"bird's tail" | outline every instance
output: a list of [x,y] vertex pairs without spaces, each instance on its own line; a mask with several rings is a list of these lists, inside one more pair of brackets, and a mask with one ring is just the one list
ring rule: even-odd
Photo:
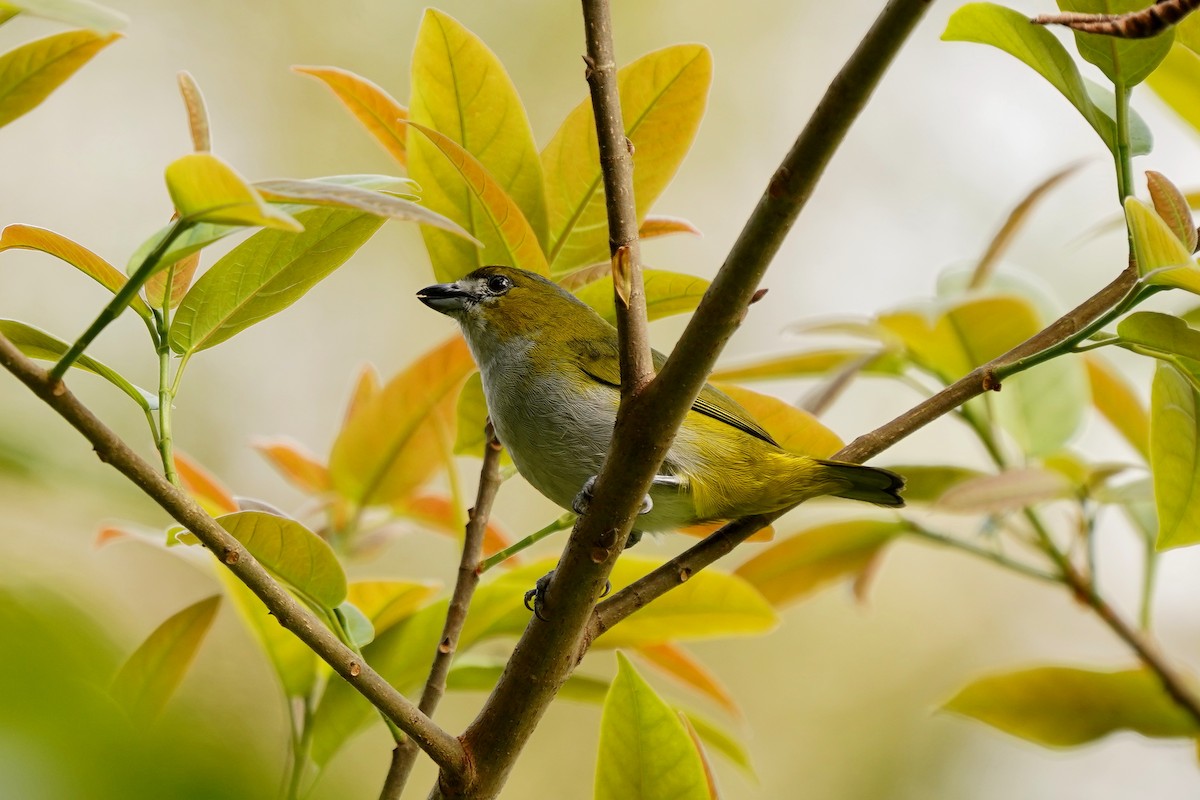
[[833,480],[844,484],[845,488],[829,492],[834,496],[843,498],[863,501],[886,507],[902,507],[906,504],[900,494],[906,482],[900,475],[885,469],[835,461],[817,460],[825,468],[827,477]]

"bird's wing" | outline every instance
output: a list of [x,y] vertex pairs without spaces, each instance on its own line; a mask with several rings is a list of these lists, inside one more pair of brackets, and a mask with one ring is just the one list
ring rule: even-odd
[[[772,436],[756,422],[749,412],[729,396],[706,383],[692,406],[693,410],[773,445],[779,446]],[[618,388],[620,384],[620,370],[616,336],[591,339],[578,339],[570,343],[580,369],[596,381]],[[657,372],[661,369],[667,357],[657,351],[652,351],[653,366]]]

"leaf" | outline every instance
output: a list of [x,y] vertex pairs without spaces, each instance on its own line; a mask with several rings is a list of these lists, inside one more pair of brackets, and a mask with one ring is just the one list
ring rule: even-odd
[[641,678],[625,656],[618,652],[618,670],[605,701],[601,725],[594,797],[599,800],[709,800],[710,796],[704,765],[689,733],[672,708]]
[[895,537],[908,529],[904,522],[861,519],[839,522],[813,527],[769,547],[738,567],[734,573],[756,587],[776,607],[803,598],[830,583],[858,573],[867,566],[877,553]]
[[110,690],[113,697],[134,719],[151,720],[160,714],[181,682],[208,630],[218,609],[220,595],[214,595],[191,605],[173,615],[156,628],[128,659],[115,677]]
[[347,601],[360,610],[372,623],[377,634],[381,633],[409,617],[421,608],[437,593],[439,585],[435,583],[397,580],[366,580],[351,582],[348,587]]
[[[632,145],[633,187],[639,224],[646,219],[648,210],[670,182],[691,145],[705,109],[712,73],[712,54],[701,44],[671,46],[651,53],[618,70],[618,84],[626,137]],[[549,257],[551,273],[561,275],[609,258],[607,217],[593,109],[587,98],[572,110],[542,153],[549,219]]]
[[370,643],[375,638],[376,632],[371,620],[356,606],[349,601],[345,601],[335,609],[335,613],[346,634],[355,647],[360,648]]
[[[1174,42],[1174,32],[1168,27],[1163,33],[1147,38],[1125,38],[1073,31],[1078,51],[1085,60],[1095,65],[1114,83],[1131,88],[1144,80],[1164,58]],[[1143,9],[1148,4],[1143,0],[1059,0],[1058,5],[1063,12],[1102,14],[1122,14]]]
[[193,150],[197,152],[208,152],[212,150],[211,135],[208,113],[204,99],[198,85],[191,74],[186,71],[182,71],[177,74],[178,84],[188,118],[189,130],[193,143]]
[[1200,130],[1200,54],[1179,43],[1171,48],[1166,57],[1154,72],[1150,74],[1146,82],[1149,87],[1194,130]]
[[227,488],[220,483],[218,479],[177,448],[174,453],[174,464],[180,480],[184,487],[210,516],[217,517],[224,514],[230,514],[238,511],[238,504]]
[[1194,253],[1197,248],[1197,228],[1186,198],[1181,191],[1162,174],[1148,169],[1146,173],[1149,192],[1156,212],[1168,225],[1189,251]]
[[[448,675],[447,686],[448,691],[467,691],[490,692],[494,687],[503,673],[504,661],[484,660],[467,656],[455,660]],[[610,684],[607,680],[574,672],[564,683],[556,696],[558,698],[596,704],[602,703],[608,691]]]
[[229,165],[211,153],[193,153],[177,159],[166,168],[165,177],[172,201],[181,218],[191,223],[203,222],[226,225],[259,226],[293,232],[302,231],[303,225],[288,214],[267,204],[255,189]]
[[1074,493],[1072,484],[1059,472],[1031,467],[1008,470],[998,474],[981,476],[964,481],[946,490],[936,503],[936,508],[953,513],[988,514],[1012,511],[1057,499],[1071,497]]
[[430,351],[392,379],[379,393],[367,401],[346,421],[334,442],[329,461],[330,475],[336,492],[359,507],[403,502],[443,464],[438,425],[442,425],[447,442],[453,441],[453,416],[458,389],[475,367],[465,343],[458,334]]
[[191,285],[200,261],[200,252],[194,252],[164,269],[154,272],[142,286],[147,302],[157,308],[162,306],[167,288],[168,275],[171,281],[170,298],[170,308],[177,307]]
[[1076,359],[1059,359],[1032,368],[1005,379],[1002,393],[992,398],[997,420],[1010,434],[1027,455],[1040,457],[1054,453],[1072,440],[1081,428],[1090,397],[1085,367]]
[[904,497],[906,504],[925,503],[932,503],[938,500],[945,491],[969,479],[984,475],[979,470],[952,465],[916,465],[910,464],[894,465],[888,464],[887,468],[903,476],[905,480]]
[[344,414],[343,424],[359,413],[366,404],[378,396],[382,390],[382,383],[378,372],[372,364],[366,364],[361,369],[357,378]]
[[260,231],[222,257],[191,288],[180,305],[171,326],[169,341],[172,349],[181,354],[190,354],[221,343],[246,328],[288,307],[353,255],[382,225],[382,219],[362,212],[325,208],[298,213],[305,227],[299,234],[273,230]]
[[1151,207],[1136,198],[1127,197],[1124,204],[1127,222],[1132,237],[1139,273],[1149,283],[1183,288],[1194,292],[1200,292],[1200,273],[1190,253],[1168,225]]
[[[1120,372],[1107,361],[1094,354],[1086,354],[1084,358],[1092,391],[1092,401],[1101,414],[1148,463],[1149,460],[1150,422],[1149,415],[1137,393]],[[911,500],[911,486],[906,489],[905,498]]]
[[1200,730],[1187,713],[1170,699],[1155,676],[1142,669],[1114,672],[1101,672],[1063,667],[1040,667],[981,678],[961,690],[942,707],[946,710],[979,720],[1010,734],[1045,746],[1068,747],[1095,741],[1117,730],[1131,730],[1146,736],[1160,738],[1193,738]]
[[[49,230],[27,225],[13,224],[5,227],[0,234],[0,252],[10,249],[25,249],[43,252],[59,258],[95,280],[110,291],[116,293],[126,283],[126,277],[101,257],[66,237]],[[135,295],[129,306],[144,319],[151,320],[151,313],[145,302]]]
[[1195,388],[1178,368],[1160,361],[1156,368],[1151,398],[1150,463],[1153,475],[1156,507],[1160,523],[1156,545],[1159,550],[1200,543],[1200,463],[1198,425],[1199,405]]
[[698,714],[680,709],[676,710],[684,715],[704,743],[713,750],[720,753],[749,776],[756,777],[755,769],[749,751],[744,743],[726,729]]
[[[421,495],[405,502],[396,509],[396,513],[400,516],[420,522],[434,532],[450,535],[457,540],[462,540],[463,528],[456,520],[457,516],[449,498],[426,495]],[[483,553],[485,557],[504,549],[512,543],[512,539],[499,525],[494,517],[489,519],[485,528],[483,543]]]
[[895,353],[886,350],[838,349],[821,350],[770,358],[742,366],[719,369],[710,376],[713,382],[737,383],[795,377],[806,377],[829,374],[859,360],[867,359],[862,371],[868,374],[898,375],[903,372],[904,360]]
[[661,215],[647,215],[640,224],[638,236],[642,240],[680,233],[686,233],[698,236],[702,235],[701,231],[692,223],[684,218]]
[[[689,577],[683,585],[656,599],[607,632],[595,642],[598,647],[609,648],[763,633],[774,628],[778,622],[777,615],[761,594],[742,578],[710,568]],[[542,559],[504,573],[482,584],[477,591],[463,631],[461,650],[490,638],[519,635],[528,624],[529,612],[522,604],[523,593],[554,565],[554,559]],[[626,554],[617,563],[611,576],[613,591],[618,591],[664,562]]]
[[70,25],[88,29],[97,33],[106,34],[122,30],[129,24],[128,16],[88,0],[5,0],[4,5],[25,14],[55,21]]
[[[52,361],[58,361],[71,348],[67,343],[37,328],[15,320],[0,319],[0,333],[29,358]],[[86,354],[81,354],[71,366],[104,378],[125,393],[147,412],[158,407],[157,396],[134,385],[113,369]]]
[[86,30],[75,30],[53,35],[30,42],[0,55],[0,128],[35,108],[97,53],[121,36],[115,33],[102,34]]
[[332,549],[325,541],[296,521],[260,511],[243,511],[218,517],[217,520],[228,533],[236,539],[268,570],[303,596],[328,609],[336,608],[347,598],[346,576]]
[[[449,283],[485,264],[503,263],[543,275],[549,275],[548,266],[534,229],[514,200],[480,161],[450,138],[428,127],[409,121],[408,126],[422,134],[409,140],[410,175],[424,174],[423,170],[413,171],[417,164],[429,164],[429,174],[423,183],[425,204],[463,225],[483,246],[479,248],[460,239],[451,239],[435,231],[422,231],[438,279]],[[461,197],[449,198],[450,193],[461,188]]]
[[222,569],[216,572],[243,620],[264,650],[273,667],[287,698],[305,698],[311,693],[317,676],[317,656],[290,631],[282,626],[257,596],[228,570]]
[[296,487],[309,494],[323,494],[333,487],[328,468],[313,455],[297,443],[286,439],[259,439],[251,444],[284,477]]
[[942,36],[944,41],[967,41],[990,45],[1009,53],[1034,69],[1070,101],[1113,151],[1115,142],[1115,126],[1107,116],[1100,112],[1091,98],[1077,67],[1065,48],[1054,36],[1042,26],[1034,25],[1021,13],[992,3],[976,3],[965,4],[952,15]]
[[347,108],[352,114],[400,165],[407,164],[406,133],[400,121],[408,118],[408,109],[401,105],[387,92],[369,80],[347,70],[326,66],[293,66],[292,71],[320,79]]
[[424,188],[426,205],[466,226],[486,246],[478,251],[433,231],[422,231],[438,279],[451,281],[484,264],[505,263],[548,275],[542,248],[546,238],[546,203],[542,171],[525,109],[503,65],[479,38],[448,15],[429,8],[422,19],[412,60],[411,123],[424,136],[407,135],[409,175]]
[[1117,331],[1122,340],[1131,345],[1135,352],[1144,352],[1148,349],[1153,354],[1178,355],[1193,359],[1200,360],[1200,332],[1190,327],[1180,318],[1159,312],[1139,311],[1129,315],[1118,324]]
[[635,650],[639,656],[660,671],[709,698],[731,714],[741,717],[741,711],[732,695],[720,682],[696,657],[680,646],[670,643],[642,645]]
[[318,180],[297,180],[286,179],[255,182],[254,187],[265,199],[275,202],[292,202],[315,206],[364,211],[377,217],[416,222],[446,231],[478,244],[466,230],[448,218],[412,201],[358,186],[323,182]]
[[708,756],[704,749],[700,735],[692,724],[688,716],[683,711],[676,711],[676,715],[683,724],[701,761],[705,777],[708,796],[714,800],[719,800],[719,792],[716,777]]
[[776,398],[741,387],[728,384],[713,384],[727,394],[746,409],[756,421],[766,429],[783,449],[817,458],[827,458],[843,447],[839,437],[808,412],[790,405]]
[[[659,270],[648,269],[643,271],[643,277],[648,319],[652,321],[668,316],[693,311],[698,305],[709,285],[707,280],[686,274]],[[588,284],[575,291],[576,297],[592,308],[611,324],[617,324],[611,273],[600,280]]]
[[[1116,131],[1116,99],[1113,91],[1085,77],[1083,82],[1088,95],[1098,113],[1112,130]],[[1131,107],[1128,110],[1129,143],[1130,155],[1139,156],[1149,154],[1153,147],[1153,135],[1148,125],[1135,108]]]

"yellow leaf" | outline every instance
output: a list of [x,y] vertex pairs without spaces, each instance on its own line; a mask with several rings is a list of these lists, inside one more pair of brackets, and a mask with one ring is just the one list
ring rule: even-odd
[[776,440],[786,450],[819,458],[827,458],[842,447],[842,442],[838,436],[827,428],[810,413],[790,405],[776,398],[741,387],[727,384],[714,384],[717,388],[726,393],[746,409]]
[[1159,361],[1152,386],[1150,441],[1150,463],[1153,475],[1155,500],[1159,521],[1159,527],[1156,545],[1159,550],[1200,543],[1200,415],[1200,404],[1194,384],[1175,366]]
[[334,489],[348,500],[360,506],[401,503],[443,464],[440,436],[447,436],[447,450],[453,439],[455,405],[461,384],[476,367],[461,336],[457,335],[428,353],[393,379],[377,394],[355,409],[355,413],[347,419],[334,443],[328,463]]
[[1187,248],[1154,209],[1136,198],[1128,197],[1125,202],[1126,219],[1132,236],[1139,273],[1143,276],[1147,283],[1181,288],[1200,294],[1200,272]]
[[[13,224],[5,227],[0,235],[0,252],[10,249],[23,249],[39,251],[59,258],[95,280],[115,294],[126,282],[126,277],[102,258],[86,248],[67,238],[50,230],[27,225]],[[141,298],[134,296],[129,306],[146,320],[152,318],[150,310]]]
[[400,121],[408,118],[408,110],[383,89],[372,82],[347,70],[334,67],[308,66],[294,66],[292,71],[314,77],[323,82],[348,109],[353,115],[400,165],[407,164],[406,134]]
[[261,439],[253,443],[253,447],[261,453],[276,469],[296,487],[309,494],[321,494],[330,490],[332,486],[328,468],[313,455],[299,444],[285,439]]
[[[669,183],[690,147],[704,112],[712,73],[712,54],[701,44],[676,45],[653,52],[619,70],[618,79],[625,134],[633,147],[633,185],[639,223],[646,218],[649,208]],[[607,217],[593,110],[587,98],[569,114],[541,155],[545,176],[549,222],[549,259],[553,275],[561,275],[609,258]]]
[[1108,421],[1145,460],[1149,461],[1150,419],[1145,407],[1132,386],[1108,361],[1095,354],[1088,354],[1084,357],[1092,392],[1092,399],[1097,409]]
[[287,697],[307,697],[311,691],[317,675],[317,656],[290,631],[282,626],[269,611],[262,601],[228,570],[220,569],[216,572],[243,620],[266,652]]
[[896,354],[886,350],[870,351],[859,349],[844,349],[838,348],[774,357],[742,366],[718,369],[710,376],[713,381],[738,383],[786,378],[822,375],[834,372],[856,361],[871,358],[863,365],[863,372],[869,374],[898,374],[903,371],[904,363]]
[[906,528],[903,522],[871,520],[851,520],[814,527],[771,546],[737,568],[735,573],[746,580],[777,606],[799,599],[813,593],[827,584],[858,573],[868,566],[879,551]]
[[437,277],[442,280],[453,280],[483,264],[504,263],[548,275],[542,248],[546,238],[546,204],[541,165],[524,107],[502,64],[480,39],[447,14],[429,8],[422,21],[413,54],[410,120],[426,137],[408,135],[409,175],[424,189],[423,204],[463,225],[485,245],[482,251],[434,231],[422,231]]
[[166,168],[166,180],[172,200],[181,218],[191,223],[204,222],[229,225],[258,226],[294,231],[303,231],[303,226],[288,214],[269,205],[233,168],[211,153],[194,153],[175,160]]
[[[647,269],[642,272],[648,319],[652,321],[672,315],[689,312],[696,308],[709,285],[709,281],[692,275],[661,270]],[[599,280],[585,285],[574,291],[577,298],[591,307],[613,325],[616,321],[612,277],[611,272]]]
[[89,30],[75,30],[53,35],[30,42],[0,55],[0,128],[37,107],[44,99],[102,49],[121,36],[115,33],[103,35]]
[[426,604],[438,592],[438,583],[389,580],[352,581],[348,586],[347,600],[359,609],[372,623],[377,635],[410,616]]
[[357,378],[348,403],[343,420],[343,425],[361,410],[365,405],[373,400],[382,390],[382,381],[375,367],[370,364],[365,364],[361,369]]

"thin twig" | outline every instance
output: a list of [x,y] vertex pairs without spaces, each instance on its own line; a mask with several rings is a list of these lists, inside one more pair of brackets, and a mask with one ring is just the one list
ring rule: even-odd
[[[489,420],[485,433],[485,445],[475,505],[470,509],[464,535],[462,554],[441,637],[419,704],[420,711],[431,718],[444,694],[450,668],[475,590],[480,580],[479,566],[481,561],[484,537],[494,501],[501,483],[499,465],[502,449]],[[379,800],[392,800],[399,798],[409,778],[419,750],[410,737],[393,749],[391,765]]]
[[[913,28],[930,4],[930,0],[891,0],[837,77],[776,174],[734,248],[710,288],[663,372],[640,392],[624,395],[611,446],[591,507],[574,529],[547,593],[548,621],[532,620],[517,645],[500,680],[481,711],[462,736],[475,779],[464,783],[443,771],[431,797],[488,798],[497,796],[520,752],[558,690],[577,663],[581,633],[633,521],[633,515],[687,411],[705,381],[720,350],[738,325],[757,289],[759,281],[837,147]],[[583,0],[589,52],[596,66],[605,66],[592,39],[610,35],[606,0]],[[589,76],[594,86],[616,77],[607,70],[596,70]],[[600,139],[624,136],[608,117]]]
[[467,768],[465,753],[457,739],[437,726],[388,683],[280,586],[251,554],[188,496],[137,454],[86,407],[60,381],[52,379],[48,372],[26,357],[6,338],[0,335],[0,364],[71,424],[91,443],[98,457],[118,470],[193,534],[260,599],[275,618],[302,641],[375,706],[412,737],[446,772],[459,773]]
[[1035,24],[1044,25],[1055,24],[1065,26],[1077,31],[1130,39],[1150,38],[1163,32],[1200,7],[1200,0],[1159,0],[1154,4],[1144,9],[1123,14],[1113,14],[1065,13],[1040,15],[1030,20]]

